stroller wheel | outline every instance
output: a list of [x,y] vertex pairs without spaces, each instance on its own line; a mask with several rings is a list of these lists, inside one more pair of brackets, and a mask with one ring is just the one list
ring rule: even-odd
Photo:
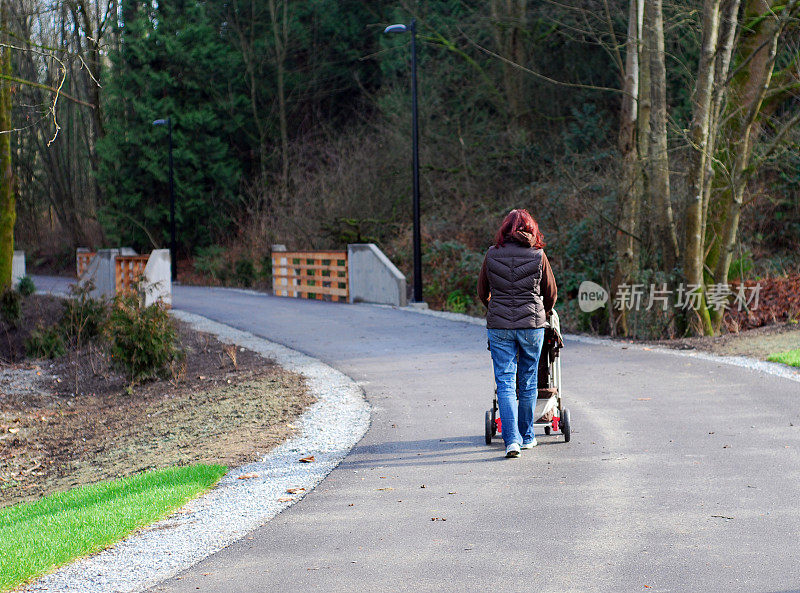
[[560,429],[565,438],[565,442],[569,442],[571,437],[571,423],[570,412],[566,408],[562,410],[560,424]]
[[544,428],[544,430],[546,435],[550,435],[551,433],[551,428],[549,425]]
[[494,422],[492,422],[492,414],[490,410],[485,411],[485,444],[490,445],[492,440],[493,434],[493,428]]

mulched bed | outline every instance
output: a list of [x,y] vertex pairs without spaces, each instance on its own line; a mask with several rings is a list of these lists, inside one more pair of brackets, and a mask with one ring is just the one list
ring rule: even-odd
[[292,421],[313,401],[301,376],[284,370],[249,350],[220,343],[211,335],[194,331],[178,322],[179,341],[186,354],[185,363],[169,377],[130,387],[126,378],[111,369],[106,353],[96,345],[54,360],[22,361],[18,355],[31,326],[52,324],[61,316],[62,301],[36,294],[24,301],[24,321],[19,328],[0,327],[0,342],[3,354],[0,363],[0,506],[33,499],[78,485],[160,467],[192,463],[220,463],[233,466],[260,459],[264,453],[293,433]]
[[0,364],[7,363],[19,362],[25,359],[25,342],[33,331],[39,326],[46,327],[58,322],[64,308],[64,303],[63,299],[47,295],[33,295],[21,300],[22,319],[18,326],[11,325],[0,318]]
[[[745,281],[746,293],[749,297],[753,288],[757,285],[761,287],[758,294],[758,307],[740,311],[735,307],[727,311],[724,318],[726,325],[730,331],[738,331],[791,321],[797,321],[800,316],[800,275],[780,278],[767,278],[756,281]],[[731,288],[735,294],[739,289],[740,283],[731,283]]]

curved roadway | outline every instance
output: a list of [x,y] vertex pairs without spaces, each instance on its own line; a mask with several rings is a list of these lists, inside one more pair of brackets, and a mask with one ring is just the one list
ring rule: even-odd
[[564,393],[574,424],[572,441],[565,445],[562,436],[540,437],[540,446],[515,459],[504,459],[500,438],[490,448],[483,443],[483,415],[493,391],[491,364],[482,327],[389,308],[296,300],[218,289],[174,287],[174,306],[259,335],[323,360],[361,383],[373,408],[372,427],[344,461],[310,494],[249,536],[152,590],[159,592],[278,592],[287,590],[337,592],[501,591],[505,592],[623,592],[632,591],[784,593],[800,591],[800,383],[732,366],[648,350],[567,340],[563,355]]

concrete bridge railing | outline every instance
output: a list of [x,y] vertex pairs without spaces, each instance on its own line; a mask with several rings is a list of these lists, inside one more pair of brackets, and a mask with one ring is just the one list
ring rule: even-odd
[[407,281],[403,274],[375,244],[368,243],[364,244],[348,244],[349,282],[349,302],[363,302],[401,306],[407,306]]
[[283,245],[273,245],[272,253],[273,295],[324,300],[386,304],[397,306],[407,306],[407,279],[375,244],[349,244],[347,251],[287,251]]
[[79,249],[76,255],[76,263],[79,274],[79,283],[83,284],[91,281],[94,287],[91,292],[92,298],[112,298],[116,295],[133,291],[139,289],[144,300],[144,305],[148,306],[160,300],[167,306],[171,306],[171,269],[170,252],[166,249],[154,250],[148,255],[139,255],[129,248],[102,249],[94,253],[86,249]]

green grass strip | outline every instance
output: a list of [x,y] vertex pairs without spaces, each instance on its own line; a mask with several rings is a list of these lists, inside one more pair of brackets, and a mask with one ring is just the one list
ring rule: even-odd
[[216,465],[196,465],[153,471],[124,478],[80,487],[29,503],[24,503],[0,509],[0,590],[8,590],[72,560],[99,551],[120,540],[132,532],[164,517],[193,498],[211,488],[226,473],[227,467]]
[[796,367],[800,367],[800,349],[796,349],[789,351],[780,353],[772,354],[767,357],[768,361],[781,363]]

